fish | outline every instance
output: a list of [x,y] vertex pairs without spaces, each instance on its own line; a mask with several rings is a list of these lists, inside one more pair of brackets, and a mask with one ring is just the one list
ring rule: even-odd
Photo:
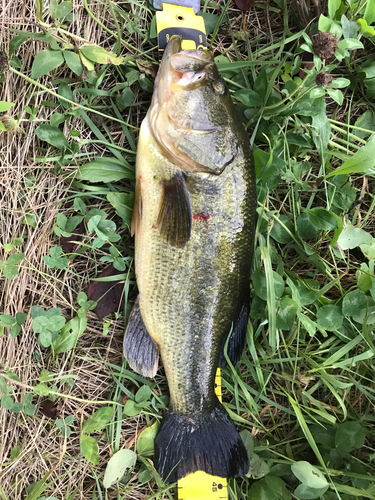
[[243,442],[233,422],[215,394],[215,376],[218,365],[225,366],[224,346],[226,342],[228,356],[233,364],[240,358],[245,342],[249,310],[250,276],[256,217],[256,198],[254,164],[248,137],[238,116],[226,84],[219,72],[210,51],[182,50],[180,36],[173,36],[166,47],[155,82],[151,105],[141,125],[137,150],[135,199],[132,222],[132,232],[135,236],[135,271],[139,294],[129,318],[124,339],[124,355],[133,370],[146,377],[154,378],[161,357],[169,387],[170,403],[155,440],[155,467],[164,481],[173,482],[199,469],[214,476],[230,478],[245,475],[249,469],[249,459]]

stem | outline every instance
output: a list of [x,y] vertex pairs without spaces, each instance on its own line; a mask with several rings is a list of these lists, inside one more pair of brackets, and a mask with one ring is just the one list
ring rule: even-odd
[[[356,125],[345,124],[345,126],[350,128],[365,132],[369,134],[374,134],[375,131],[374,130],[370,130],[355,126]],[[337,121],[332,119],[329,119],[329,120],[331,124],[333,123],[338,125],[342,125],[342,122]]]
[[71,104],[80,109],[90,112],[95,113],[105,118],[118,122],[123,125],[127,126],[136,130],[138,130],[138,128],[129,124],[124,122],[124,121],[119,119],[112,116],[107,115],[96,110],[92,108],[87,107],[77,103],[63,96],[61,96],[49,89],[45,86],[11,67],[10,66],[9,70],[20,76],[29,82],[35,85],[54,96],[59,99],[63,100]]
[[[346,131],[344,131],[339,127],[331,123],[331,128],[343,134],[346,134],[359,142],[363,143],[361,144],[365,144],[368,142],[363,139],[350,132]],[[352,146],[353,146],[353,144],[349,144]]]

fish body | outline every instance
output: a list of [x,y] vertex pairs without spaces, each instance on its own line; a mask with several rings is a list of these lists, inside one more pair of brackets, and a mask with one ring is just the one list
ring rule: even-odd
[[[161,356],[170,391],[170,406],[156,440],[156,466],[163,478],[172,481],[198,470],[222,477],[235,477],[247,473],[249,465],[245,448],[233,424],[214,393],[215,376],[224,342],[234,324],[234,335],[233,350],[243,344],[247,321],[251,255],[254,239],[255,209],[256,196],[252,155],[246,134],[236,115],[229,93],[213,62],[210,52],[182,51],[180,39],[175,37],[167,46],[156,82],[152,105],[141,126],[137,152],[136,175],[136,198],[133,220],[135,236],[135,265],[139,296],[125,335],[125,355],[134,369],[146,376],[153,376],[157,368],[157,352]],[[142,336],[142,343],[136,347],[135,341]],[[146,359],[141,358],[143,349],[148,352]]]

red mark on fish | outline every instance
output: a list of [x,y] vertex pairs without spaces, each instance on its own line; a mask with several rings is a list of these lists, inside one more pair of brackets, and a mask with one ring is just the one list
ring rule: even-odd
[[194,215],[193,218],[196,221],[208,221],[210,218],[210,214],[209,214],[205,212],[201,212]]

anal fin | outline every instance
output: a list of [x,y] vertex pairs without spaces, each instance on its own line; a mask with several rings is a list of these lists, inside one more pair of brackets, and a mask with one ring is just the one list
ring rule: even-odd
[[[234,325],[232,332],[228,342],[227,350],[227,354],[232,364],[235,365],[240,359],[245,346],[246,340],[247,326],[249,314],[249,304],[246,302],[242,307],[239,315],[237,320]],[[224,349],[227,338],[225,338],[219,361],[219,367],[223,368],[227,366],[227,361],[224,354]]]
[[159,356],[158,349],[158,345],[152,338],[148,332],[142,318],[139,306],[139,298],[138,296],[130,315],[124,338],[124,356],[133,370],[144,377],[153,378],[158,370],[158,362]]
[[189,241],[191,233],[192,223],[192,211],[189,192],[187,188],[184,176],[180,171],[172,179],[163,181],[159,212],[157,222],[161,234],[171,246],[182,248]]

